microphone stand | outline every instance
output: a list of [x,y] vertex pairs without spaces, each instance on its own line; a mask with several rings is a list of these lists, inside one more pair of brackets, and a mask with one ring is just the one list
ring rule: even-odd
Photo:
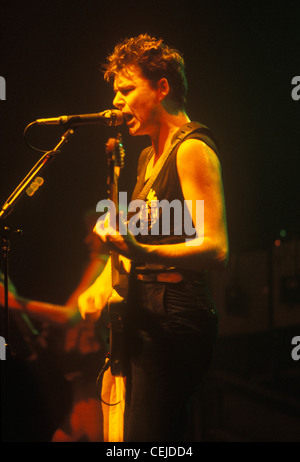
[[24,194],[36,177],[38,173],[45,169],[46,166],[69,140],[74,133],[74,127],[69,129],[62,135],[61,139],[54,149],[43,154],[43,155],[5,202],[0,211],[0,226],[1,248],[3,253],[4,267],[4,314],[1,318],[0,332],[6,343],[6,357],[10,357],[11,347],[9,341],[9,312],[8,295],[9,273],[9,255],[12,233],[17,233],[21,235],[22,231],[18,229],[13,229],[6,223],[6,217],[12,212],[13,208],[17,202]]

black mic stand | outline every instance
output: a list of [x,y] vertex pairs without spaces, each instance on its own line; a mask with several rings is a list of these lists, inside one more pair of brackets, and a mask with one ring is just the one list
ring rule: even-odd
[[23,196],[27,189],[34,181],[38,173],[42,171],[46,166],[69,140],[74,133],[74,128],[70,128],[62,135],[61,139],[54,149],[43,154],[43,155],[5,202],[0,212],[0,226],[1,248],[3,253],[4,267],[4,311],[1,317],[0,333],[3,338],[4,336],[6,347],[6,358],[10,358],[11,347],[9,341],[9,305],[8,301],[9,269],[9,254],[11,242],[11,237],[12,233],[22,234],[21,230],[11,228],[6,221],[6,217],[12,212],[13,208],[19,199]]

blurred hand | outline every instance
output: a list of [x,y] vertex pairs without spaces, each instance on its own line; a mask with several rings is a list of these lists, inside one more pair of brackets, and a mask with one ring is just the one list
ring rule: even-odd
[[94,284],[90,286],[87,290],[80,295],[78,299],[78,304],[79,310],[83,319],[90,321],[94,321],[98,320],[100,316],[102,311],[106,305],[109,297],[111,293],[111,286],[103,281],[103,278],[100,276],[95,282]]

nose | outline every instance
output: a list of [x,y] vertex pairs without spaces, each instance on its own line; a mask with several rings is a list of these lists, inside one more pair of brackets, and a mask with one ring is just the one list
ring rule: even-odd
[[113,101],[113,105],[119,109],[120,111],[123,108],[125,103],[124,102],[120,94],[120,92],[117,92]]

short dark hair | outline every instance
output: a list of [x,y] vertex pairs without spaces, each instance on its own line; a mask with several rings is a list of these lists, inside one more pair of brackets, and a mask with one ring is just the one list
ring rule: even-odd
[[107,59],[107,63],[103,66],[104,70],[104,77],[107,81],[111,81],[118,72],[131,65],[135,65],[139,67],[144,77],[149,80],[154,87],[161,78],[167,78],[170,89],[170,97],[180,110],[186,106],[187,82],[185,72],[185,65],[183,57],[177,50],[169,47],[165,44],[162,39],[157,39],[146,34],[141,34],[139,36],[125,40],[117,44],[113,52]]

